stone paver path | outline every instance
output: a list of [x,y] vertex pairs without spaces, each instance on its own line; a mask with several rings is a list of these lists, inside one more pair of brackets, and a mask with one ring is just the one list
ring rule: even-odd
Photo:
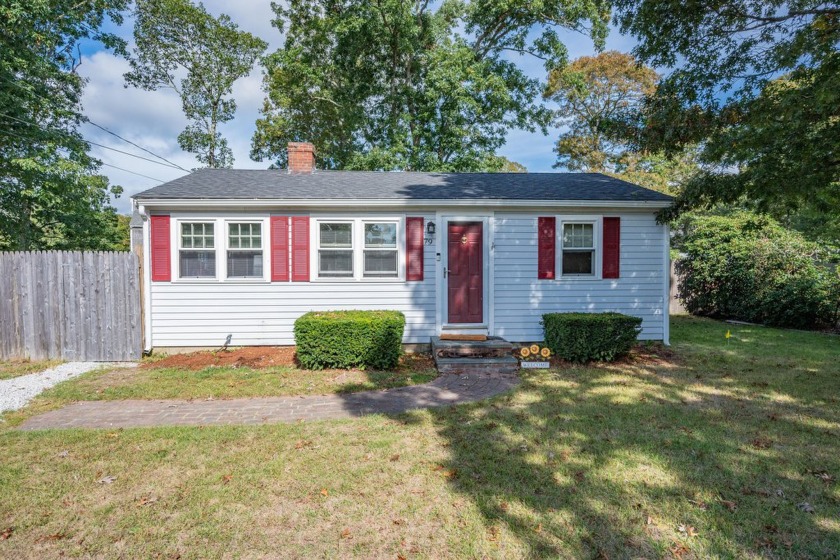
[[117,428],[159,426],[244,425],[285,422],[350,418],[373,413],[398,413],[421,408],[438,407],[477,401],[505,392],[520,382],[516,375],[488,373],[442,375],[428,384],[378,391],[363,392],[341,395],[204,400],[200,401],[170,400],[83,401],[30,418],[20,426],[21,431],[54,428]]

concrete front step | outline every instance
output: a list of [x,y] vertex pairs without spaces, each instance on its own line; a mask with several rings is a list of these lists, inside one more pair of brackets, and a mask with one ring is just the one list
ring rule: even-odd
[[437,368],[440,373],[458,374],[477,373],[491,373],[514,374],[518,372],[519,368],[519,362],[515,357],[511,356],[506,357],[488,358],[438,358],[436,361]]
[[513,356],[513,345],[499,337],[490,337],[484,341],[465,341],[443,340],[433,336],[431,343],[433,356],[438,369],[442,373],[497,373],[512,374],[517,372],[519,368],[519,363],[517,358]]

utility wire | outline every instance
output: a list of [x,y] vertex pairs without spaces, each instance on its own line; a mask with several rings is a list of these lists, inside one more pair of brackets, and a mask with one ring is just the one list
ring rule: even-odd
[[[133,171],[107,163],[100,162],[102,166],[106,166],[139,176],[153,180],[162,183],[166,181]],[[0,131],[0,134],[4,134],[12,136],[19,138],[23,140],[31,140],[31,138],[21,135],[6,130],[4,131]]]
[[[85,139],[84,142],[105,149],[110,150],[139,159],[166,167],[188,171],[175,164],[162,163],[142,156],[107,146]],[[4,118],[8,118],[24,124],[35,126],[40,128],[38,124],[30,121],[26,121],[9,115],[0,115]],[[41,128],[42,131],[48,132],[47,131]]]
[[186,172],[190,171],[173,162],[129,140],[85,117],[86,122],[102,130],[107,133],[112,135],[123,141],[136,147],[149,154]]
[[135,175],[156,181],[161,183],[165,182],[165,181],[150,176],[135,172],[130,170],[106,163],[102,163],[103,166],[106,166]]
[[[87,117],[83,116],[84,121],[121,140],[163,161],[176,168],[189,173],[189,170],[139,145],[134,142],[127,139],[99,124],[94,122]],[[46,101],[51,101],[46,98],[30,91],[29,93]],[[5,82],[18,87],[22,87],[18,83],[7,80],[3,80]],[[27,123],[31,125],[36,123]]]

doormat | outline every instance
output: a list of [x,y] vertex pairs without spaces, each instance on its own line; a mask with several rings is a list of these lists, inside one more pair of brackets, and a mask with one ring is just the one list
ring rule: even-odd
[[479,334],[463,334],[445,333],[440,335],[440,340],[457,341],[473,341],[482,342],[487,340],[487,336]]

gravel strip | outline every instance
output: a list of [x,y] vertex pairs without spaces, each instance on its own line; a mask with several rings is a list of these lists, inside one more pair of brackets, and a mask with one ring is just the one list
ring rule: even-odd
[[46,370],[42,372],[35,373],[0,381],[0,413],[21,408],[43,391],[59,383],[101,367],[135,367],[135,363],[127,362],[114,363],[100,362],[68,362]]

